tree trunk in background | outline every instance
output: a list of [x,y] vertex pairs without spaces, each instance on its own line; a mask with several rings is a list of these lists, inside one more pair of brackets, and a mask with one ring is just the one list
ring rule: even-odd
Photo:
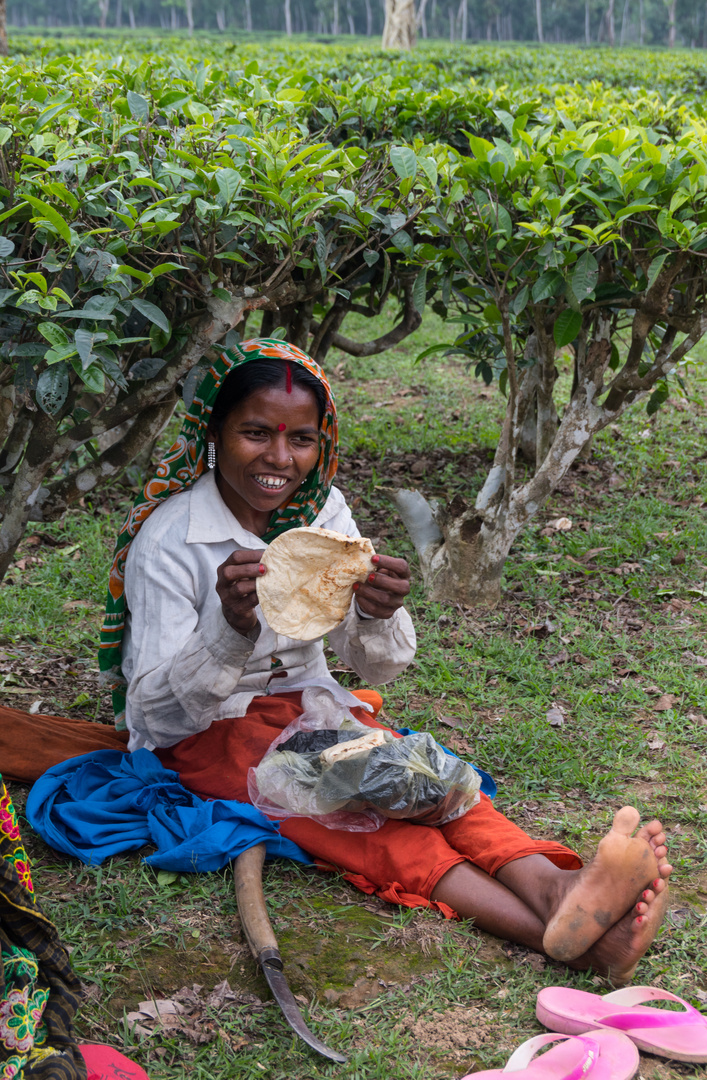
[[425,40],[428,36],[426,17],[426,7],[428,0],[421,0],[416,17],[416,25],[421,31],[422,36]]
[[251,0],[245,0],[245,30],[252,32],[253,28],[252,19]]
[[366,36],[371,37],[373,32],[373,21],[372,10],[370,0],[365,0],[366,22]]
[[128,6],[129,25],[131,29],[134,30],[136,29],[136,23],[133,5],[131,2]]
[[287,36],[292,36],[292,23],[291,0],[284,0],[284,8],[285,28]]
[[217,27],[220,32],[224,32],[226,28],[226,17],[224,8],[217,8],[215,15],[216,19]]
[[122,0],[117,0],[115,22],[115,28],[122,28]]
[[185,0],[186,15],[187,23],[189,31],[189,35],[192,36],[194,31],[193,8],[193,0]]
[[8,56],[7,26],[6,9],[6,0],[0,0],[0,56]]
[[460,26],[460,38],[463,42],[467,40],[468,32],[468,0],[460,0],[458,19]]
[[675,48],[676,34],[676,0],[671,0],[668,6],[669,29],[668,40],[668,48]]
[[644,6],[644,0],[639,0],[639,43],[643,46],[645,38],[645,29]]
[[589,0],[585,0],[585,44],[588,45],[591,43],[590,20],[590,15]]
[[627,17],[629,4],[629,0],[624,0],[621,28],[620,37],[620,46],[624,45],[627,26]]
[[99,0],[99,25],[103,31],[106,27],[109,9],[110,0]]
[[[387,0],[385,9],[386,15],[382,43],[382,48],[393,49],[411,50],[415,44],[416,34],[414,0]],[[450,19],[454,18],[450,8]]]
[[606,13],[606,21],[608,43],[612,48],[615,44],[614,7],[614,0],[609,0],[609,2]]
[[340,33],[339,24],[339,0],[334,0],[333,9],[332,34],[336,36]]
[[537,33],[538,40],[539,44],[544,42],[542,16],[542,0],[536,0],[535,4]]

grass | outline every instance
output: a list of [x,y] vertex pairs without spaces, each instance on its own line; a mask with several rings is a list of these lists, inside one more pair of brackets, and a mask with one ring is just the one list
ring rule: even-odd
[[[560,839],[588,855],[618,806],[634,802],[645,817],[660,815],[667,826],[676,884],[670,918],[638,973],[637,982],[661,985],[698,1005],[707,1001],[704,961],[707,889],[706,583],[707,415],[704,386],[693,372],[689,398],[673,399],[651,419],[639,408],[596,440],[590,459],[579,462],[514,546],[506,567],[503,603],[492,613],[429,604],[417,584],[409,602],[421,642],[415,664],[385,690],[385,709],[391,723],[432,730],[440,740],[491,771],[499,783],[498,805],[531,834]],[[54,853],[25,828],[39,893],[61,929],[87,992],[80,1025],[85,1036],[113,1041],[145,1065],[152,1077],[312,1078],[316,1077],[450,1079],[476,1067],[501,1067],[515,1044],[537,1032],[533,1001],[541,986],[559,983],[595,990],[599,982],[426,911],[399,910],[358,892],[337,877],[286,864],[267,867],[264,886],[292,984],[320,1037],[351,1055],[343,1069],[317,1059],[292,1037],[254,968],[241,938],[229,874],[159,876],[132,855],[89,869]],[[415,558],[390,501],[391,488],[412,485],[435,497],[471,496],[481,483],[501,423],[502,401],[454,360],[414,361],[420,349],[447,336],[438,320],[429,316],[414,338],[383,356],[363,361],[332,354],[327,365],[339,401],[344,452],[341,478],[361,526],[382,550]],[[0,693],[6,703],[26,707],[38,700],[43,711],[107,718],[110,710],[95,677],[95,647],[110,547],[129,489],[110,492],[26,538],[0,596]],[[183,1009],[181,1029],[136,1036],[122,1019],[139,1001],[177,998]],[[642,1056],[641,1075],[647,1079],[695,1076],[695,1068]],[[221,1005],[208,994],[226,979],[235,995]],[[565,515],[574,523],[568,532],[553,531],[547,523]],[[550,707],[559,706],[565,722],[557,728],[546,719]]]

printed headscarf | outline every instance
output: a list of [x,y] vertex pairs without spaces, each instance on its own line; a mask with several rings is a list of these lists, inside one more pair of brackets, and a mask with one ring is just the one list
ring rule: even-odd
[[125,729],[125,701],[126,681],[122,672],[122,644],[125,626],[126,608],[124,589],[124,572],[129,547],[145,520],[166,499],[191,487],[206,468],[206,433],[214,403],[224,379],[236,367],[258,359],[278,359],[300,364],[318,379],[326,392],[326,404],[321,427],[320,455],[316,466],[288,502],[273,513],[268,531],[262,538],[267,543],[288,529],[310,525],[325,505],[338,465],[338,429],[335,404],[329,383],[319,365],[299,348],[277,339],[252,339],[226,350],[207,370],[188,409],[178,437],[159,464],[154,477],[145,484],[128,513],[117,540],[110,572],[109,587],[99,653],[99,666],[112,693],[117,728]]

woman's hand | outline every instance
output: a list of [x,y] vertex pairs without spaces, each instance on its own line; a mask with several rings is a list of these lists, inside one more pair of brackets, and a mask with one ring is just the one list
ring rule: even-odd
[[405,597],[410,592],[410,570],[406,560],[380,555],[373,555],[372,560],[376,568],[375,572],[370,574],[366,582],[354,585],[355,598],[359,608],[364,614],[380,619],[390,619],[398,609],[403,606]]
[[258,603],[256,588],[256,581],[265,571],[265,567],[260,563],[265,549],[259,550],[236,550],[218,568],[216,590],[221,600],[223,613],[230,626],[243,636],[247,636],[259,624],[254,610]]

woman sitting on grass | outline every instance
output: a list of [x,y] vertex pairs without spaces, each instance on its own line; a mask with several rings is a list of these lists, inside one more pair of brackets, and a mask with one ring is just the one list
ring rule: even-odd
[[[367,727],[381,727],[364,704],[379,695],[346,691],[328,672],[321,639],[303,643],[274,633],[259,611],[256,590],[265,545],[288,528],[311,525],[359,536],[344,497],[332,484],[337,466],[336,410],[328,382],[318,366],[299,349],[276,340],[254,340],[228,351],[204,378],[178,440],[136,502],[118,542],[100,666],[124,677],[129,747],[153,749],[165,766],[179,773],[182,784],[200,796],[248,801],[247,770],[259,763],[275,737],[300,714],[303,688],[323,685]],[[666,908],[669,872],[663,829],[657,820],[640,828],[637,810],[622,808],[589,866],[561,844],[534,840],[505,818],[484,794],[465,816],[438,828],[391,819],[373,833],[331,830],[311,818],[289,818],[280,830],[325,865],[339,867],[358,888],[409,906],[435,906],[447,914],[473,919],[480,928],[572,964],[608,974],[616,984],[627,981],[656,934]],[[402,559],[377,554],[374,573],[358,587],[348,616],[328,637],[334,651],[368,683],[385,683],[407,667],[415,653],[415,635],[403,602],[410,588],[408,564]]]

